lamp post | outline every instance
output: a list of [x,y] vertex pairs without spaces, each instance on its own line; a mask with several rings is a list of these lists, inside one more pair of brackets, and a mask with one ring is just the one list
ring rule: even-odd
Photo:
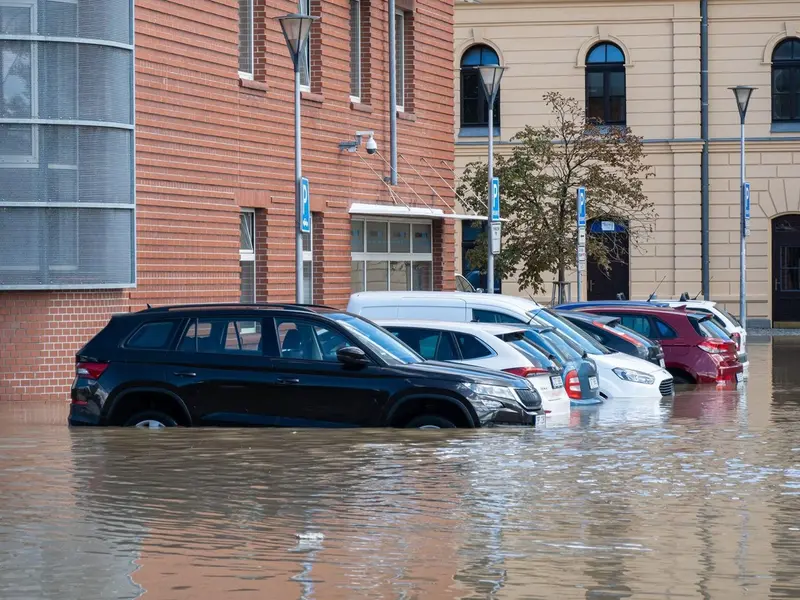
[[293,62],[294,72],[295,135],[295,228],[296,246],[295,250],[296,274],[296,300],[298,304],[303,303],[303,241],[301,228],[302,210],[301,185],[302,172],[301,153],[301,114],[300,91],[300,60],[302,59],[312,23],[319,18],[301,14],[289,14],[278,18]]
[[745,119],[751,95],[756,88],[748,86],[737,86],[731,88],[736,100],[740,119],[740,283],[739,299],[740,309],[739,314],[742,327],[746,328],[746,243],[745,194]]
[[494,294],[494,255],[492,251],[493,242],[492,221],[493,184],[493,149],[494,127],[494,105],[500,85],[501,80],[506,67],[495,64],[493,65],[484,65],[478,67],[488,105],[488,176],[487,229],[487,293]]

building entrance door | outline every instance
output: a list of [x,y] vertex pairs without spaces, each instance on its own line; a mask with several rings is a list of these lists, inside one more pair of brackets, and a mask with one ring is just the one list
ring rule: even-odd
[[621,292],[628,300],[630,292],[629,238],[627,223],[617,221],[597,219],[589,223],[589,235],[600,240],[608,249],[611,260],[607,270],[590,258],[587,258],[588,300],[614,300]]
[[774,327],[783,327],[787,326],[800,327],[800,214],[777,216],[772,222],[772,270],[773,274],[772,311]]

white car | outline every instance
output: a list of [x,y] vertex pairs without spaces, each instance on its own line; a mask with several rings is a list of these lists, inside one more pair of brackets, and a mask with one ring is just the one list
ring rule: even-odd
[[602,397],[608,399],[619,397],[643,397],[658,398],[672,395],[674,391],[673,378],[666,370],[647,361],[618,352],[612,352],[562,318],[532,300],[524,298],[494,294],[482,294],[451,292],[361,292],[351,295],[347,311],[373,320],[388,319],[421,319],[439,321],[529,324],[551,326],[572,340],[573,344],[590,356],[596,364],[599,377],[599,392]]
[[553,364],[541,351],[524,338],[525,329],[519,326],[502,324],[486,324],[407,320],[379,320],[376,323],[396,336],[426,359],[451,361],[504,371],[527,378],[540,395],[546,415],[567,414],[570,409],[570,400],[565,390],[560,368],[547,368]]
[[712,319],[718,326],[722,327],[725,331],[737,345],[737,354],[740,361],[745,367],[744,372],[747,374],[749,362],[746,351],[746,339],[747,335],[746,330],[739,321],[714,301],[690,300],[659,300],[656,302],[661,302],[667,304],[671,307],[678,307],[685,306],[690,310],[696,312],[700,312],[712,315]]

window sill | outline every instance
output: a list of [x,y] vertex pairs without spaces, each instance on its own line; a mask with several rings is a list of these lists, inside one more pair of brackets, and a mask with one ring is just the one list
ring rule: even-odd
[[[462,138],[471,138],[488,137],[489,132],[488,130],[488,126],[472,126],[468,127],[462,127],[459,131],[458,137]],[[500,137],[500,127],[494,127],[494,137]]]
[[239,86],[244,89],[251,91],[260,92],[267,92],[269,88],[265,82],[261,82],[239,76]]
[[301,99],[305,101],[315,103],[322,104],[324,101],[324,95],[320,93],[315,93],[308,91],[301,91]]
[[795,133],[800,132],[800,122],[773,122],[770,129],[771,133]]
[[415,113],[403,112],[398,111],[397,116],[398,119],[411,122],[417,122],[417,117]]
[[373,113],[374,108],[370,105],[359,102],[351,101],[350,106],[351,110],[370,114]]

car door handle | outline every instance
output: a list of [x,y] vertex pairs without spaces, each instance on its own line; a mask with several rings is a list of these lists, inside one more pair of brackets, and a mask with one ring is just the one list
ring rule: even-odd
[[300,380],[296,378],[278,378],[276,383],[283,385],[295,385],[300,383]]
[[192,378],[197,377],[197,374],[194,372],[175,372],[174,375],[178,377]]

